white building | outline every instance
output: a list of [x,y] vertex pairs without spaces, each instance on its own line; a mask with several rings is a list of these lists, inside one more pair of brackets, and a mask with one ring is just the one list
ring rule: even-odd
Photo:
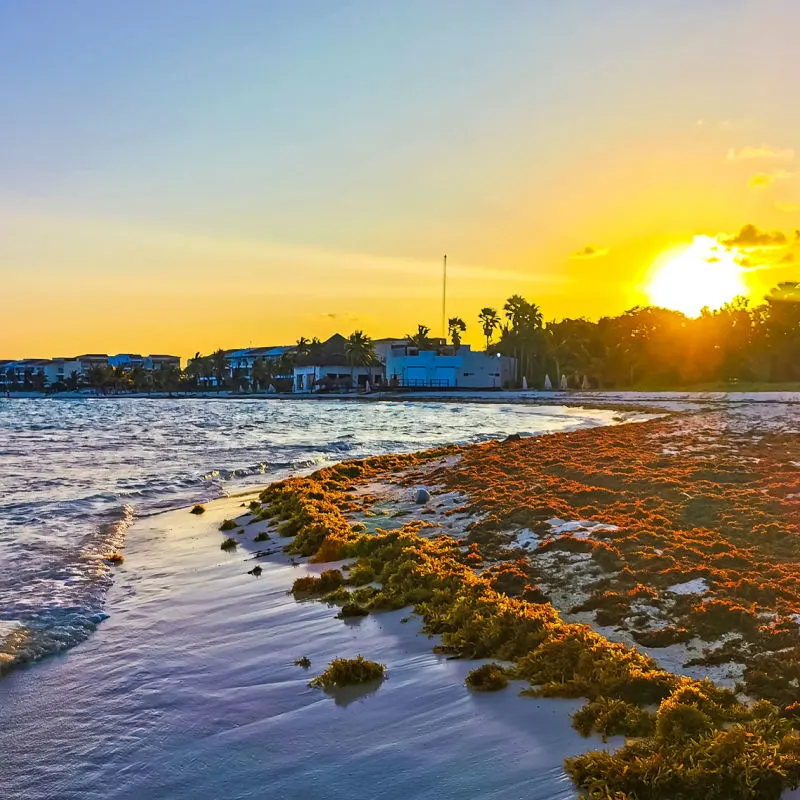
[[407,344],[397,343],[388,348],[385,365],[386,382],[389,387],[410,388],[448,388],[499,389],[512,384],[515,378],[516,360],[509,357],[472,351],[470,345],[461,345],[457,350],[450,345],[436,350],[420,350]]
[[293,370],[293,393],[306,393],[330,391],[342,391],[365,390],[368,383],[370,388],[381,387],[384,377],[384,368],[382,364],[367,366],[353,366],[348,364],[346,349],[347,339],[339,334],[335,334],[323,343],[313,355],[299,358]]
[[70,358],[54,358],[47,363],[44,367],[44,371],[48,386],[52,386],[55,384],[63,384],[75,372],[79,377],[81,373],[81,365],[77,360]]

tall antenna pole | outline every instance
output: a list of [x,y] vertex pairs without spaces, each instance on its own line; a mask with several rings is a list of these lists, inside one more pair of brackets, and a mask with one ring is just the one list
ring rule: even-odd
[[447,334],[446,303],[447,273],[447,255],[445,254],[443,258],[443,285],[442,308],[442,330],[443,336],[446,342]]

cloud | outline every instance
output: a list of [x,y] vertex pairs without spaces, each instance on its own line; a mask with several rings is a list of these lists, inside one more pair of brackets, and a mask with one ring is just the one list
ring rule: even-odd
[[780,180],[786,180],[793,177],[793,173],[783,170],[776,170],[769,173],[758,173],[752,176],[749,180],[750,187],[755,188],[761,188],[769,186]]
[[738,233],[730,235],[720,235],[718,239],[720,243],[728,247],[734,247],[742,249],[753,249],[782,247],[788,244],[787,236],[779,230],[769,231],[762,231],[752,224],[745,224]]
[[783,202],[775,201],[774,206],[777,210],[785,212],[795,212],[800,211],[800,205],[796,203],[790,202]]
[[598,248],[592,245],[588,245],[570,255],[570,259],[591,259],[601,257],[606,255],[610,252],[610,248]]
[[326,319],[352,322],[357,321],[361,318],[360,317],[352,313],[327,312],[320,315],[322,317]]
[[790,148],[775,148],[765,145],[758,147],[748,146],[742,147],[737,150],[734,148],[729,149],[727,156],[728,160],[754,160],[758,159],[773,160],[792,160],[796,152]]

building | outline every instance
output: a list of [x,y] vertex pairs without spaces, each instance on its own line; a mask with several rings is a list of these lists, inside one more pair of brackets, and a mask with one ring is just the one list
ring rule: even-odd
[[384,364],[365,366],[353,366],[348,363],[346,346],[348,340],[340,334],[335,334],[316,348],[313,354],[299,357],[293,371],[293,393],[310,393],[314,392],[366,390],[368,383],[370,388],[382,385],[384,377]]
[[123,353],[108,357],[108,365],[115,368],[119,368],[132,369],[137,367],[144,368],[144,357],[139,354]]
[[107,362],[109,366],[116,368],[120,367],[129,370],[137,368],[152,372],[168,367],[180,369],[181,362],[180,357],[171,355],[157,354],[152,354],[145,357],[139,354],[123,353],[108,357]]
[[236,377],[251,382],[253,365],[258,360],[276,362],[286,353],[294,349],[293,346],[267,346],[263,347],[254,347],[230,351],[225,356],[228,367],[228,377]]
[[149,372],[156,371],[169,367],[180,369],[180,358],[176,356],[157,354],[142,356],[138,354],[118,354],[110,357],[104,354],[85,354],[73,357],[58,357],[51,359],[25,359],[14,361],[0,361],[0,389],[6,390],[12,387],[16,389],[41,390],[48,388],[65,389],[72,378],[76,389],[79,381],[85,384],[92,370],[101,367],[123,368],[129,371],[138,368]]
[[177,356],[162,354],[151,354],[143,358],[142,367],[147,371],[158,371],[167,368],[178,370],[181,368],[181,359]]
[[424,388],[499,389],[513,384],[515,378],[516,360],[510,357],[473,351],[469,345],[461,345],[457,350],[451,346],[442,346],[437,349],[420,350],[416,347],[398,342],[388,348],[385,364],[386,383],[389,387],[406,388]]
[[60,357],[50,360],[44,367],[44,371],[48,386],[53,386],[57,384],[65,384],[71,377],[74,373],[79,378],[81,374],[81,365],[76,359]]
[[107,354],[82,354],[72,359],[79,364],[79,375],[83,378],[87,377],[90,371],[94,368],[109,366],[109,358]]
[[46,381],[43,370],[50,361],[46,359],[37,359],[33,358],[4,362],[3,371],[3,388],[23,388],[29,390],[43,388]]

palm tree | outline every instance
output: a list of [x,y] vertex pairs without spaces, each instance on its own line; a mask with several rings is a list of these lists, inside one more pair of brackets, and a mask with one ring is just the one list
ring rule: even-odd
[[345,346],[345,353],[348,364],[352,367],[363,366],[375,366],[378,362],[377,356],[371,339],[360,330],[356,330],[350,336]]
[[295,350],[296,354],[300,357],[309,355],[311,342],[305,337],[302,336],[297,340]]
[[431,343],[429,338],[430,328],[419,323],[416,334],[408,334],[406,338],[407,338],[409,345],[417,347],[420,350],[425,350],[430,348]]
[[448,330],[452,340],[453,346],[457,351],[461,344],[461,335],[467,328],[466,323],[459,317],[453,317],[448,319]]
[[526,301],[521,295],[516,294],[509,297],[504,306],[505,314],[509,321],[511,326],[511,330],[515,332],[520,332],[526,329],[538,329],[542,327],[543,321],[542,312],[537,304]]
[[225,353],[222,349],[219,349],[210,356],[214,375],[218,389],[226,384],[226,380],[228,373],[228,365]]
[[494,332],[500,325],[500,319],[496,310],[490,307],[484,307],[480,312],[478,316],[482,326],[483,333],[486,338],[486,347],[489,348],[492,336]]
[[324,350],[324,343],[317,337],[313,337],[311,341],[308,345],[308,353],[309,357],[313,360],[320,356]]

